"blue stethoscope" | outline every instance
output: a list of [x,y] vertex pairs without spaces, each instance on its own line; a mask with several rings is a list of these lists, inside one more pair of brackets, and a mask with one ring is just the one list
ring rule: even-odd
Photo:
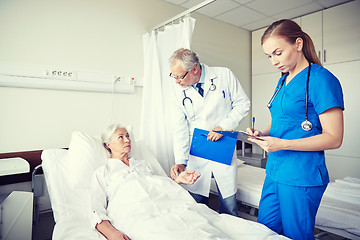
[[[193,120],[195,116],[194,111],[192,99],[190,97],[186,96],[186,92],[185,91],[187,90],[183,90],[184,97],[182,101],[182,103],[184,107],[188,117],[192,120]],[[216,90],[216,86],[213,81],[213,79],[211,79],[211,84],[209,88],[210,91],[214,91]],[[191,106],[191,115],[189,115],[189,113],[186,107],[186,101],[190,102]]]
[[[306,120],[301,124],[301,128],[306,131],[310,131],[312,128],[312,124],[309,120],[308,122],[308,89],[311,66],[311,63],[309,62],[308,72],[307,76],[306,89]],[[277,95],[281,89],[285,82],[287,76],[285,76],[282,81],[280,85],[277,87],[275,92],[267,105],[268,109],[269,108],[271,107],[274,100]]]

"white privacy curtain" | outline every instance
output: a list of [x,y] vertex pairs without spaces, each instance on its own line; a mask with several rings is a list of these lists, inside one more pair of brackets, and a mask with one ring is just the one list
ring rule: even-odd
[[190,48],[190,44],[195,24],[195,19],[188,17],[178,23],[171,25],[165,27],[164,31],[153,31],[143,35],[144,59],[144,80],[141,121],[140,137],[153,152],[168,176],[171,167],[174,163],[173,147],[171,121],[170,111],[171,105],[172,92],[175,80],[169,77],[170,69],[168,60],[172,53],[179,48]]

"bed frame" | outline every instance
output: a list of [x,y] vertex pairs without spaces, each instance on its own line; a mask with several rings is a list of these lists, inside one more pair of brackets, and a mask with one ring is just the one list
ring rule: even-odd
[[[42,169],[38,166],[41,166],[41,158],[42,150],[36,150],[32,151],[15,152],[5,153],[0,153],[0,159],[19,157],[23,158],[29,163],[30,167],[29,173],[17,174],[6,176],[0,176],[0,185],[5,185],[32,181],[32,191],[34,195],[33,204],[33,232],[32,236],[34,237],[36,232],[35,232],[37,224],[39,219],[38,204],[38,197],[43,196],[42,180],[42,176],[38,175],[37,177],[34,177],[34,173],[42,174]],[[35,189],[35,184],[37,185]],[[40,182],[41,179],[41,185]]]
[[346,239],[360,240],[360,237],[349,233],[344,230],[321,226],[316,225],[315,228],[322,231],[315,235],[315,239],[322,239],[320,238],[327,235],[330,233],[343,237]]
[[30,167],[30,172],[28,173],[11,175],[9,176],[1,176],[0,179],[0,185],[4,185],[17,183],[31,181],[32,179],[32,173],[36,166],[40,165],[41,163],[41,156],[42,150],[35,150],[33,151],[14,152],[8,153],[0,153],[0,159],[9,158],[20,157],[24,159],[29,163]]

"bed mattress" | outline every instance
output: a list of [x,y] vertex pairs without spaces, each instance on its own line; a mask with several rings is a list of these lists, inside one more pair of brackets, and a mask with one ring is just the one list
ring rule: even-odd
[[323,197],[317,214],[316,221],[316,225],[321,226],[344,230],[345,231],[356,236],[360,239],[360,179],[348,177],[343,178],[345,179],[339,179],[334,181],[329,184],[325,192]]

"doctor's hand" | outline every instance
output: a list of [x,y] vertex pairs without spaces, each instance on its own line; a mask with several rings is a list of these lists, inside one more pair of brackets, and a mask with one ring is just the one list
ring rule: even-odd
[[195,171],[184,171],[180,173],[179,176],[174,179],[176,183],[182,183],[190,185],[194,184],[199,177],[200,177],[200,173],[195,173]]
[[207,140],[213,141],[217,141],[224,135],[214,132],[215,131],[223,131],[223,130],[220,126],[216,126],[218,127],[213,128],[208,134]]
[[185,170],[185,165],[183,164],[176,164],[172,166],[170,171],[170,175],[173,180],[175,180],[179,175],[181,173]]

